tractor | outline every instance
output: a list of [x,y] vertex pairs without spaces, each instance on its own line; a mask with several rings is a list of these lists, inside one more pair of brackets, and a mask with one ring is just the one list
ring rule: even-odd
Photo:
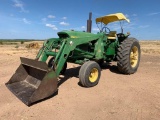
[[112,31],[108,28],[107,24],[114,22],[119,21],[120,23],[125,21],[130,22],[125,16],[124,14],[120,13],[111,14],[97,18],[95,20],[100,31],[97,34],[91,33],[91,26],[92,21],[91,18],[92,14],[90,12],[89,19],[87,22],[87,32],[83,31],[66,30],[57,33],[59,37],[57,38],[53,38],[49,39],[44,42],[42,47],[39,51],[35,59],[21,58],[21,63],[20,65],[10,79],[6,84],[10,91],[16,96],[24,103],[29,106],[36,102],[51,96],[58,91],[58,78],[60,74],[64,74],[67,68],[67,63],[72,63],[81,65],[79,72],[79,80],[82,86],[87,87],[92,87],[98,84],[101,76],[101,65],[105,62],[109,62],[116,61],[118,69],[120,73],[129,75],[135,73],[139,67],[141,52],[139,43],[136,38],[129,37],[130,33],[123,33],[123,28],[121,25],[121,32],[117,34],[117,31]]

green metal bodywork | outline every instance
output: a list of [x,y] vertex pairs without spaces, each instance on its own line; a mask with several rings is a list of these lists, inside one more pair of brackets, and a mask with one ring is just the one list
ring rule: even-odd
[[112,40],[108,40],[107,38],[107,34],[103,33],[103,32],[95,34],[85,32],[73,31],[61,31],[63,32],[58,32],[58,34],[59,38],[52,38],[45,41],[43,46],[40,50],[36,58],[37,59],[40,61],[46,62],[49,56],[53,56],[55,59],[54,58],[53,69],[55,70],[57,77],[59,74],[63,67],[65,62],[69,62],[78,64],[82,64],[87,61],[90,60],[98,61],[99,60],[103,60],[108,62],[114,60],[116,55],[118,46],[120,42],[118,39]]

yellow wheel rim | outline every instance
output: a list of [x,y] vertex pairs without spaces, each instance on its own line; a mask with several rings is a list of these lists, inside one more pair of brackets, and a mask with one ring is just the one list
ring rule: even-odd
[[89,80],[89,81],[93,83],[94,82],[97,80],[98,76],[98,69],[94,68],[93,68],[90,73]]
[[135,46],[131,49],[130,58],[130,63],[132,68],[133,66],[133,68],[137,65],[138,61],[138,56],[139,56],[138,52],[138,48]]

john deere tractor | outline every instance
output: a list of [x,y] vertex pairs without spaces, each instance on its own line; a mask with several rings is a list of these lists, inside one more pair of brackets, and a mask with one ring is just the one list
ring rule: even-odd
[[[117,31],[113,31],[108,28],[107,25],[112,22],[119,21],[120,23],[123,21],[130,22],[122,13],[115,13],[117,14],[112,14],[97,18],[96,17],[96,22],[99,27],[100,31],[96,34],[90,33],[91,29],[91,13],[89,19],[87,22],[87,32],[73,31],[74,30],[62,31],[57,33],[60,38],[51,38],[44,42],[43,47],[39,51],[35,59],[21,58],[21,64],[17,69],[15,73],[6,84],[7,87],[22,101],[27,105],[30,105],[35,102],[41,100],[54,94],[58,89],[58,82],[57,78],[58,78],[60,74],[64,74],[67,67],[67,63],[73,63],[82,65],[79,71],[79,80],[81,84],[85,87],[92,87],[98,84],[101,76],[101,66],[103,62],[109,62],[116,61],[120,73],[125,74],[132,74],[136,72],[138,68],[140,60],[140,46],[138,40],[134,38],[129,37],[130,33],[123,33],[123,29],[121,25],[121,32],[117,34]],[[47,59],[52,58],[49,60]]]

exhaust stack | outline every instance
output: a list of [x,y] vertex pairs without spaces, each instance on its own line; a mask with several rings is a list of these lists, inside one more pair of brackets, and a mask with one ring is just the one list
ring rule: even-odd
[[90,11],[89,15],[89,19],[87,21],[87,32],[91,33],[92,25],[92,13]]

